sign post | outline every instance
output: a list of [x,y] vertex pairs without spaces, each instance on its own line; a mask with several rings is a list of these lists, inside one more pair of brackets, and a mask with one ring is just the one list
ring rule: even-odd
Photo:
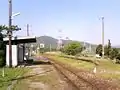
[[43,55],[45,45],[42,43],[40,45],[40,51]]

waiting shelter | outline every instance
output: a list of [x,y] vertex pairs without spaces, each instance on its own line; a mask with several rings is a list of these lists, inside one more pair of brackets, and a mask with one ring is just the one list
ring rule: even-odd
[[[25,50],[24,44],[25,45],[27,43],[35,43],[36,41],[36,37],[34,36],[26,36],[24,37],[12,37],[11,44],[12,42],[12,66],[15,67],[19,65],[20,63],[24,62]],[[6,66],[7,66],[11,65],[9,63],[9,38],[7,37],[2,40],[6,43]]]

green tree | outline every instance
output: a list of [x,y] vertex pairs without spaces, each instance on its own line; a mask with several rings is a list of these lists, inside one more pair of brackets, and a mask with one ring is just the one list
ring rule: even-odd
[[82,47],[80,43],[78,42],[70,42],[72,43],[68,43],[68,44],[64,46],[64,53],[68,54],[69,55],[75,55],[79,53],[81,53],[82,49]]
[[105,56],[108,56],[109,58],[110,52],[107,45],[104,47]]
[[98,55],[102,56],[102,46],[103,45],[99,44],[96,49],[96,54],[100,54]]
[[[12,31],[17,31],[22,29],[20,28],[16,25],[12,25],[10,28]],[[4,30],[8,30],[7,31],[9,30],[9,27],[5,25],[0,25],[0,32]]]
[[[3,37],[6,37],[8,33],[9,27],[5,25],[0,25],[0,33],[4,34],[3,35]],[[17,26],[18,25],[13,25],[9,28],[13,31],[17,31],[22,29]],[[6,31],[7,31],[7,33],[3,32]]]
[[110,52],[110,59],[114,59],[118,58],[119,52],[117,48],[112,48]]
[[109,45],[105,46],[105,55],[109,57],[110,57],[111,48],[111,44],[110,40],[108,40],[108,44]]

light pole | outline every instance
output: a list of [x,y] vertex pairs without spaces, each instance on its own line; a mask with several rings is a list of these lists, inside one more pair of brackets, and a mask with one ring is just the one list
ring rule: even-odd
[[104,59],[104,18],[103,15],[100,19],[99,17],[99,20],[102,20],[102,36],[101,34],[102,38],[102,56]]
[[[102,21],[102,56],[104,60],[104,17],[101,17]],[[96,65],[95,63],[95,68],[93,69],[93,73],[96,73],[97,71]]]
[[13,14],[12,15],[11,19],[13,20],[14,17],[20,15],[20,12]]
[[104,59],[104,17],[102,17],[102,56]]

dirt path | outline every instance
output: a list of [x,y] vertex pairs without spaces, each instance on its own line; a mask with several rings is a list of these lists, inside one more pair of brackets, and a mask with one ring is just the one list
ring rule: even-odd
[[32,66],[27,66],[32,69],[31,70],[31,71],[27,73],[23,79],[19,80],[17,84],[13,90],[78,90],[73,86],[71,85],[64,76],[60,75],[60,73],[56,71],[56,69],[51,65],[34,65]]

